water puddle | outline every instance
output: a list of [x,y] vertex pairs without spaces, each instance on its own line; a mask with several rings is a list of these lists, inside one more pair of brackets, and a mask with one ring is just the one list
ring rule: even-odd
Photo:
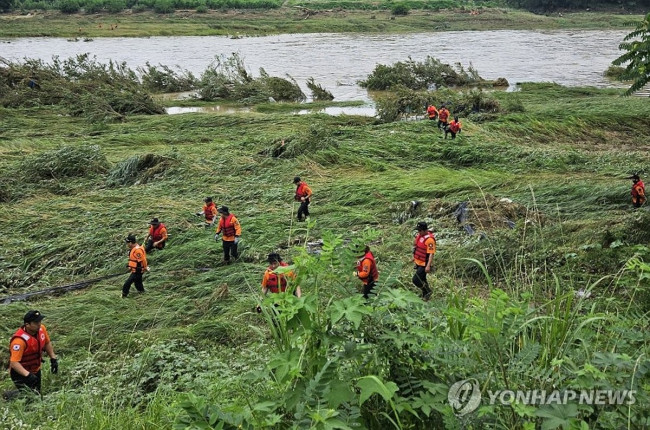
[[[375,106],[362,106],[336,107],[331,107],[308,109],[303,109],[293,112],[298,115],[304,115],[321,113],[333,116],[344,115],[354,115],[372,117],[376,115]],[[225,114],[246,113],[251,112],[251,109],[246,107],[229,107],[217,105],[213,106],[176,107],[170,107],[166,108],[166,113],[170,115],[193,113],[218,113]]]
[[351,106],[349,107],[329,107],[318,109],[303,109],[296,112],[296,114],[301,115],[313,114],[318,113],[322,113],[333,116],[344,115],[353,115],[373,117],[377,114],[374,106]]
[[218,105],[214,106],[210,106],[180,107],[169,107],[165,109],[167,114],[171,115],[191,113],[219,113],[226,114],[243,113],[250,112],[251,108],[241,107],[236,108],[232,107],[226,107]]

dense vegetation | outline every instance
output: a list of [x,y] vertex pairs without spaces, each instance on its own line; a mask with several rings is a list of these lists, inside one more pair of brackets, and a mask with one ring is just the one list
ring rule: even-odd
[[486,7],[501,7],[505,6],[533,11],[545,11],[598,8],[622,10],[642,10],[650,5],[650,0],[623,1],[617,0],[600,0],[596,3],[584,0],[441,0],[434,1],[412,0],[373,2],[365,0],[348,1],[344,0],[292,0],[284,3],[278,0],[0,0],[0,11],[56,10],[70,14],[82,11],[88,14],[103,12],[114,14],[119,13],[127,9],[137,12],[152,10],[158,13],[169,13],[179,9],[193,9],[204,13],[208,10],[257,9],[277,9],[284,6],[305,8],[316,10],[334,9],[349,10],[390,10],[395,15],[406,15],[411,10],[421,10],[436,11],[444,9],[467,8],[474,9]]
[[642,21],[637,24],[635,29],[624,38],[624,42],[620,44],[619,49],[627,51],[612,63],[616,66],[626,65],[618,79],[633,81],[632,84],[626,93],[628,95],[644,87],[650,80],[650,13],[648,13]]
[[[27,398],[0,404],[0,422],[7,428],[265,428],[642,428],[650,425],[647,408],[650,377],[648,325],[650,212],[630,208],[628,174],[650,171],[647,160],[650,138],[650,106],[647,99],[621,97],[620,91],[562,87],[554,84],[523,84],[517,93],[428,91],[399,87],[378,103],[383,118],[286,114],[299,104],[256,103],[250,112],[169,116],[127,109],[118,116],[76,114],[72,97],[53,97],[71,90],[64,80],[83,86],[86,71],[106,77],[100,90],[116,94],[131,72],[116,65],[105,69],[79,59],[55,67],[56,87],[30,86],[4,68],[2,97],[17,102],[0,108],[0,250],[0,290],[3,296],[121,272],[126,261],[125,235],[133,231],[141,240],[151,217],[159,217],[170,230],[170,246],[149,256],[152,271],[145,281],[147,294],[120,300],[120,277],[58,298],[5,305],[0,316],[1,337],[8,339],[29,307],[42,310],[60,358],[61,373],[54,377],[44,370],[44,401]],[[483,389],[635,389],[634,405],[483,405],[476,411],[458,418],[446,397],[451,383],[468,378],[478,379]],[[243,257],[233,265],[221,265],[221,247],[194,214],[207,194],[236,213],[243,226]],[[438,246],[433,301],[422,302],[412,284],[411,247],[414,224],[425,219],[436,231]],[[281,314],[274,317],[271,299],[258,295],[266,254],[277,250],[294,265],[304,297],[276,297]],[[444,139],[432,121],[394,121],[405,108],[423,116],[424,101],[449,101],[455,113],[463,112],[463,132],[453,141]],[[377,296],[365,304],[357,290],[359,281],[352,275],[359,245],[369,243],[376,252],[381,276]],[[311,221],[296,225],[291,179],[299,173],[315,190]],[[128,84],[125,91],[160,85],[173,73],[161,66],[147,68],[149,79]],[[235,78],[248,82],[231,58]],[[3,372],[0,387],[8,390],[12,383]],[[264,304],[262,315],[253,310],[257,303]]]

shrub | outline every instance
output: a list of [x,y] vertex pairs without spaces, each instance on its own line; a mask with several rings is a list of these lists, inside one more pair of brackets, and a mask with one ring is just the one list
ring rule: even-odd
[[400,4],[395,4],[391,9],[391,11],[392,15],[399,16],[405,16],[408,14],[410,10],[409,6],[403,3],[398,3]]
[[99,12],[103,9],[104,5],[104,4],[103,0],[88,0],[84,5],[84,12],[87,14],[94,14]]
[[82,177],[90,174],[105,173],[108,169],[108,161],[101,152],[99,146],[95,145],[84,145],[80,146],[64,146],[59,149],[50,151],[46,151],[22,161],[22,170],[26,180],[47,179],[73,177]]
[[197,81],[196,77],[190,72],[186,70],[180,70],[176,72],[166,65],[152,66],[148,61],[145,67],[138,68],[142,78],[142,83],[147,90],[154,92],[175,92],[188,91],[195,88]]
[[486,84],[487,82],[479,76],[477,71],[470,65],[466,71],[459,62],[454,67],[429,56],[422,62],[416,62],[410,58],[405,62],[398,62],[390,66],[378,64],[368,78],[358,83],[363,87],[372,90],[387,90],[395,86],[400,85],[415,90],[456,86],[464,86]]
[[[46,64],[39,60],[27,60],[23,63],[7,63],[7,68],[0,68],[0,104],[9,107],[17,107],[47,105],[64,105],[73,116],[84,116],[92,120],[122,119],[127,114],[163,114],[164,110],[143,88],[135,72],[127,67],[125,63],[116,63],[111,61],[107,64],[99,63],[87,53],[62,61],[55,57],[52,64]],[[29,81],[37,82],[35,88],[30,88]]]
[[269,97],[281,101],[301,101],[306,98],[297,84],[291,77],[287,79],[269,76],[264,69],[260,69],[261,78],[255,78],[246,70],[243,60],[236,53],[229,57],[220,56],[208,67],[201,77],[198,87],[199,96],[205,100],[231,99],[246,103],[256,103],[268,101]]
[[79,2],[76,0],[61,0],[61,1],[58,8],[62,13],[67,14],[71,14],[76,13],[79,11],[80,7]]
[[288,101],[297,102],[304,101],[305,96],[297,83],[290,77],[287,79],[269,76],[263,69],[260,69],[261,75],[259,79],[261,81],[264,91],[268,97],[271,97],[277,101]]
[[625,71],[625,67],[610,65],[606,70],[604,73],[604,76],[610,79],[617,80],[621,80],[622,75]]
[[311,90],[312,96],[313,101],[330,101],[334,99],[334,97],[331,92],[323,88],[320,84],[316,84],[313,77],[310,77],[307,81],[307,87]]
[[453,116],[465,117],[478,114],[491,114],[491,119],[503,110],[498,102],[491,94],[478,89],[474,89],[464,92],[447,89],[436,91],[415,91],[403,86],[396,86],[390,93],[386,93],[377,99],[376,105],[378,118],[383,122],[391,122],[411,116],[419,116],[425,113],[427,105],[432,104],[439,107],[444,103]]
[[107,0],[106,5],[105,5],[108,12],[113,14],[118,13],[126,9],[127,5],[125,0]]
[[173,1],[169,0],[156,0],[153,6],[154,11],[157,13],[162,14],[173,13],[174,11],[174,6]]
[[133,13],[140,13],[145,11],[149,8],[146,5],[142,4],[136,4],[131,7],[132,14]]
[[115,166],[109,173],[107,180],[107,186],[131,185],[137,182],[141,183],[145,183],[154,178],[161,175],[171,166],[177,162],[173,157],[168,157],[152,154],[146,154],[141,156],[132,156]]
[[206,13],[208,12],[208,8],[205,4],[201,4],[196,8],[196,12],[201,14]]

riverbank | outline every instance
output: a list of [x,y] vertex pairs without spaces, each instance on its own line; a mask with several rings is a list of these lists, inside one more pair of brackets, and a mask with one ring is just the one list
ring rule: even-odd
[[313,10],[302,8],[281,8],[276,10],[250,11],[209,11],[202,14],[192,10],[179,10],[172,14],[157,14],[152,12],[108,14],[64,14],[53,11],[37,11],[26,15],[10,14],[0,15],[0,38],[27,37],[66,37],[70,38],[121,37],[229,35],[233,37],[296,33],[402,33],[473,30],[526,29],[552,30],[557,29],[628,29],[627,22],[641,20],[643,15],[620,14],[597,12],[556,13],[548,16],[510,9],[480,9],[476,15],[469,10],[411,11],[407,16],[394,16],[388,11]]

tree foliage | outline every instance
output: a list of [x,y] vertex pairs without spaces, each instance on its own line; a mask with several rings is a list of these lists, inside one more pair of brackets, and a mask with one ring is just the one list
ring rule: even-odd
[[620,79],[633,81],[632,85],[625,93],[629,95],[645,86],[650,80],[650,13],[648,13],[642,22],[637,25],[634,31],[624,37],[624,41],[619,45],[619,49],[628,51],[612,62],[617,66],[627,63],[625,70],[621,75]]
[[11,10],[13,1],[11,0],[0,0],[0,12]]
[[560,9],[585,9],[592,8],[596,6],[614,8],[637,8],[650,6],[650,0],[639,0],[635,2],[631,1],[609,0],[601,0],[596,4],[589,0],[506,0],[506,4],[515,8],[521,8],[533,11],[550,11]]

